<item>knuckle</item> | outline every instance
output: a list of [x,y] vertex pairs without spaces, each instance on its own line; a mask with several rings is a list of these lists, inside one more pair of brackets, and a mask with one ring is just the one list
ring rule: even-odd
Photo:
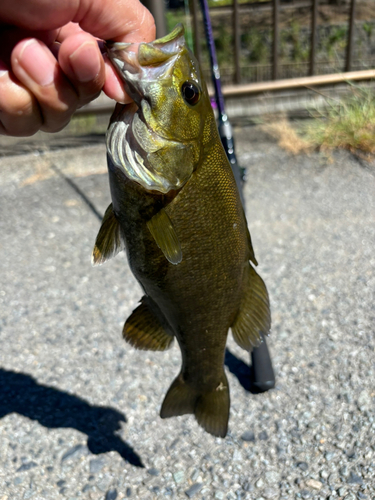
[[148,9],[145,9],[145,14],[143,20],[143,25],[142,27],[146,29],[146,30],[154,40],[156,34],[156,26],[154,17]]
[[1,129],[1,133],[8,135],[19,137],[29,136],[34,134],[38,131],[41,124],[41,118],[38,106],[34,98],[27,90],[22,87],[14,84],[12,87],[8,86],[0,92],[0,117],[2,125]]
[[25,117],[29,116],[33,114],[35,109],[35,102],[31,94],[23,88],[19,86],[14,85],[12,89],[6,89],[0,93],[0,108],[2,112],[10,116],[19,117]]
[[101,94],[101,90],[98,91],[95,91],[83,93],[84,92],[80,93],[80,97],[79,102],[77,106],[77,109],[79,109],[84,106],[88,104],[92,101],[96,99]]
[[60,131],[68,125],[70,121],[71,117],[70,115],[68,118],[64,117],[61,117],[61,120],[55,119],[51,120],[47,120],[41,125],[40,130],[46,132],[51,133],[55,133]]
[[14,117],[10,118],[6,116],[5,117],[1,116],[0,125],[1,123],[0,132],[1,134],[6,135],[17,137],[25,137],[34,135],[39,129],[41,122],[39,119],[33,120],[26,120],[14,118]]
[[79,99],[76,93],[69,89],[60,89],[60,91],[55,88],[46,89],[45,95],[37,97],[41,111],[43,122],[41,126],[41,130],[47,132],[57,132],[63,129],[69,122],[72,115],[75,111],[79,102]]

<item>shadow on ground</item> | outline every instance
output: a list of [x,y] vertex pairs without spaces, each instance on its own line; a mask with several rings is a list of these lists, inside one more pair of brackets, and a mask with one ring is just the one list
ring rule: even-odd
[[244,362],[233,354],[226,348],[225,357],[225,364],[229,370],[238,380],[241,385],[245,390],[254,394],[256,393],[252,385],[252,376],[251,367]]
[[226,348],[225,355],[225,364],[231,373],[236,377],[243,388],[248,392],[254,395],[263,393],[271,389],[275,386],[275,380],[271,361],[267,362],[264,358],[264,352],[263,355],[263,362],[267,364],[267,369],[260,373],[258,373],[258,379],[253,366],[247,364],[233,354]]
[[140,457],[134,450],[115,433],[121,429],[120,422],[126,422],[125,415],[112,408],[106,407],[93,406],[76,396],[68,394],[57,389],[39,384],[30,375],[0,369],[0,418],[14,412],[37,421],[42,425],[48,428],[74,428],[88,436],[87,446],[93,454],[99,454],[114,451],[118,452],[124,460],[137,467],[144,467]]

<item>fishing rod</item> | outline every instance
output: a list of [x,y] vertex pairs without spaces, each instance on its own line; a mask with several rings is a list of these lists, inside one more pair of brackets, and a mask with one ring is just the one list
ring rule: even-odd
[[[220,75],[212,29],[208,3],[208,0],[200,0],[204,23],[206,39],[210,57],[212,81],[214,86],[215,94],[215,100],[218,112],[218,127],[221,141],[230,162],[240,195],[242,204],[244,206],[243,186],[245,170],[239,166],[235,153],[235,148],[233,134],[233,130],[226,113],[224,99],[222,91]],[[259,347],[253,349],[251,355],[251,379],[252,385],[256,392],[265,392],[275,386],[275,377],[269,352],[266,341],[265,336],[261,333],[263,341]]]

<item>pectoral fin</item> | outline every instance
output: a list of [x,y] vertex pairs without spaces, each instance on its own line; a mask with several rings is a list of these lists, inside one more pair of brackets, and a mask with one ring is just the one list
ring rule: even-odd
[[92,255],[92,261],[93,265],[102,264],[124,249],[124,243],[121,235],[119,223],[114,213],[112,205],[111,203],[107,209],[103,218],[102,224],[98,233]]
[[180,263],[182,259],[182,252],[179,240],[172,223],[168,215],[163,208],[150,220],[146,223],[157,245],[161,250],[168,261],[175,265]]
[[249,263],[245,271],[244,282],[244,293],[239,312],[234,323],[231,327],[234,339],[239,346],[248,351],[257,346],[262,342],[260,332],[266,335],[268,334],[271,326],[271,319],[268,293],[265,285],[262,279]]
[[169,330],[168,326],[161,316],[161,311],[158,315],[156,303],[155,305],[146,296],[141,299],[141,303],[133,312],[126,322],[123,329],[123,336],[126,341],[137,349],[144,350],[162,351],[168,349],[172,344],[174,336]]

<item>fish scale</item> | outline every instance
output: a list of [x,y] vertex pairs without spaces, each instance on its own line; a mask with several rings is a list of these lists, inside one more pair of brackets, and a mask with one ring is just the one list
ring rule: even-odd
[[[108,168],[112,202],[105,215],[93,252],[94,263],[102,263],[122,249],[126,250],[130,267],[145,292],[140,304],[126,321],[123,330],[124,339],[136,348],[162,351],[168,348],[176,338],[182,353],[181,370],[165,396],[160,413],[162,418],[193,413],[199,424],[212,435],[224,437],[227,433],[230,403],[228,382],[224,370],[225,345],[230,327],[237,344],[249,351],[261,341],[261,333],[268,334],[270,327],[269,301],[266,287],[252,265],[257,265],[240,198],[232,170],[220,141],[208,93],[197,62],[186,46],[181,25],[166,37],[148,44],[108,44],[108,53],[135,104],[116,106],[107,135]],[[122,135],[123,123],[136,125],[136,134],[131,136],[134,126],[127,128],[126,137]],[[139,155],[143,160],[135,169],[133,162]]]

